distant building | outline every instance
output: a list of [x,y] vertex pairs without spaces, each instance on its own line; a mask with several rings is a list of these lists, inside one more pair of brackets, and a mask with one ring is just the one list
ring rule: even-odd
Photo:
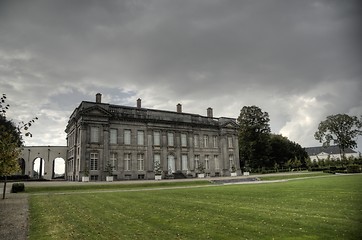
[[[319,160],[330,158],[331,159],[341,159],[341,155],[340,150],[338,146],[332,146],[326,147],[320,146],[322,147],[311,147],[305,148],[306,152],[308,153],[309,157],[312,161],[314,160],[318,161]],[[359,153],[358,153],[353,150],[349,148],[345,149],[345,157],[359,157]]]
[[176,112],[141,108],[141,99],[137,99],[137,107],[114,105],[101,102],[101,94],[97,93],[95,102],[82,101],[71,115],[66,128],[68,152],[66,167],[66,175],[68,180],[75,181],[80,181],[85,172],[89,170],[90,179],[96,181],[104,181],[107,175],[106,167],[109,162],[113,168],[113,175],[116,180],[137,179],[154,179],[154,167],[157,163],[161,164],[164,175],[181,174],[185,176],[196,176],[198,172],[197,167],[200,163],[204,164],[206,176],[230,176],[233,165],[240,175],[238,136],[238,126],[235,119],[226,117],[214,118],[212,108],[207,108],[207,116],[183,113],[181,104],[176,105]]

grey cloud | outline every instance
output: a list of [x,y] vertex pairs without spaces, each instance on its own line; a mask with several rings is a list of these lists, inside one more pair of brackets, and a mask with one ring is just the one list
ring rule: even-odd
[[[317,107],[311,106],[304,108],[305,114],[318,109],[319,114],[309,128],[328,114],[351,111],[361,112],[361,49],[358,39],[361,35],[361,4],[357,1],[298,0],[286,1],[277,0],[259,1],[220,1],[198,0],[174,1],[158,0],[140,1],[32,1],[0,1],[0,87],[7,93],[20,98],[14,103],[16,107],[31,107],[32,111],[50,107],[69,111],[82,100],[92,100],[95,92],[103,92],[105,100],[118,104],[133,104],[138,97],[143,98],[146,107],[160,107],[172,110],[177,102],[184,102],[185,111],[199,113],[211,105],[220,114],[236,117],[243,105],[258,105],[275,117],[273,128],[277,131],[293,125],[295,129],[293,135],[297,138],[303,131],[304,126],[298,125],[299,118],[292,116],[299,106],[295,102],[298,97],[315,98]],[[307,143],[306,136],[302,141]]]

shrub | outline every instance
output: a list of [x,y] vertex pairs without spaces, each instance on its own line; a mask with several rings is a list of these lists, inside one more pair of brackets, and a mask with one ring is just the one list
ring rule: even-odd
[[360,173],[361,171],[361,170],[360,166],[356,165],[350,165],[348,166],[347,167],[347,172],[350,173]]
[[14,193],[21,192],[25,191],[25,187],[24,183],[14,183],[12,184],[11,193]]
[[[9,175],[11,176],[7,176],[7,181],[21,181],[28,180],[31,178],[27,175]],[[0,181],[4,181],[5,177],[4,176],[0,176]]]

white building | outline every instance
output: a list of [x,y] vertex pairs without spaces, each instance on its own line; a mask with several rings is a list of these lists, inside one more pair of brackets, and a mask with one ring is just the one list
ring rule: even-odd
[[[311,161],[315,160],[316,161],[327,159],[341,159],[341,154],[340,150],[338,146],[333,146],[325,147],[321,146],[323,147],[311,147],[305,148],[305,149],[308,154]],[[353,150],[349,148],[345,149],[345,158],[354,157],[358,158],[359,157],[359,153],[358,153]]]

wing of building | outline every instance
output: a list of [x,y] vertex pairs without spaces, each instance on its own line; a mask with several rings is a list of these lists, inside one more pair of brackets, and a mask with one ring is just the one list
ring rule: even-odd
[[[341,154],[340,150],[338,146],[331,146],[325,147],[322,146],[318,147],[311,147],[305,148],[306,152],[308,153],[309,157],[312,161],[314,160],[318,161],[319,160],[330,158],[331,159],[341,159]],[[345,149],[345,155],[347,158],[352,157],[359,157],[359,153],[358,153],[353,150],[349,148]]]
[[114,105],[101,102],[101,94],[96,94],[96,102],[82,101],[71,115],[66,128],[68,152],[66,168],[68,180],[78,181],[88,172],[92,181],[104,181],[109,174],[106,167],[111,165],[113,177],[118,180],[131,179],[155,179],[155,165],[160,164],[164,175],[174,175],[179,174],[191,177],[195,177],[198,172],[197,168],[202,162],[207,176],[230,176],[232,167],[235,167],[240,174],[238,138],[238,126],[235,119],[226,117],[214,118],[212,109],[208,107],[206,116],[194,114],[182,113],[182,106],[178,104],[175,112],[142,108],[140,99],[137,99],[137,107]]

